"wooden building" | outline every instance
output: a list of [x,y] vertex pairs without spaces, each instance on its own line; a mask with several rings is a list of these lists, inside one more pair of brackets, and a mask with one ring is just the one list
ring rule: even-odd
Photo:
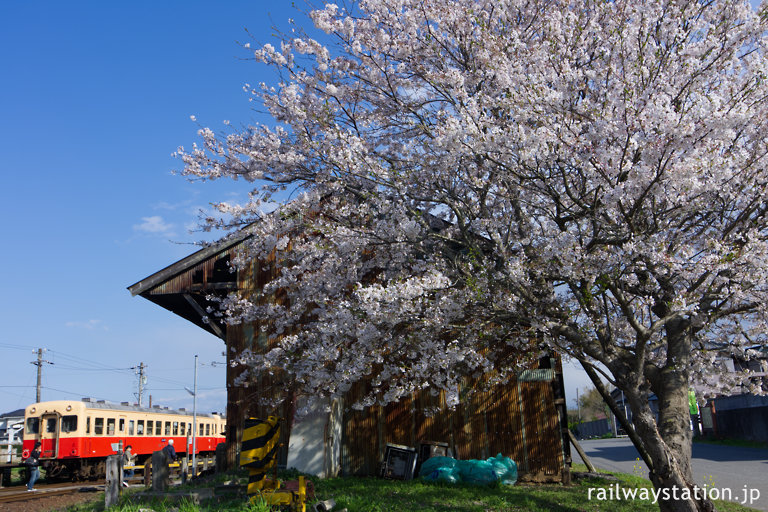
[[[330,410],[296,419],[294,412],[301,398],[271,377],[243,386],[234,385],[243,368],[227,365],[227,458],[230,464],[235,464],[244,418],[272,415],[286,418],[283,430],[285,448],[278,458],[281,464],[321,476],[334,476],[340,474],[375,475],[379,471],[387,443],[417,447],[423,441],[446,443],[458,459],[485,458],[501,453],[512,458],[518,464],[521,479],[569,482],[571,456],[568,442],[565,399],[560,358],[555,356],[541,358],[535,367],[522,371],[517,379],[487,391],[478,391],[453,410],[445,408],[443,397],[424,392],[394,404],[357,411],[345,407],[363,392],[362,386],[353,387],[342,400],[328,404]],[[128,287],[133,296],[139,295],[184,318],[222,339],[229,360],[246,349],[265,350],[267,343],[257,324],[230,326],[205,311],[212,305],[205,296],[261,289],[275,270],[274,261],[261,262],[247,271],[230,272],[229,264],[249,235],[244,230],[240,235],[202,249]],[[285,399],[275,410],[259,404],[259,396],[282,394]],[[439,411],[429,417],[423,412],[429,409]]]

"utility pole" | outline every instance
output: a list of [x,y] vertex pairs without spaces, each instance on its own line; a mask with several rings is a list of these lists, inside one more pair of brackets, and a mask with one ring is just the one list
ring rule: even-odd
[[[191,390],[185,386],[185,390],[191,395],[193,396],[193,412],[192,435],[192,460],[193,476],[197,476],[196,455],[197,420],[196,408],[197,378],[198,355],[195,355],[194,372],[194,379],[193,390]],[[187,445],[187,454],[189,449]]]
[[580,407],[579,394],[579,390],[577,386],[576,391],[576,400],[577,404],[578,416],[579,423],[581,423],[581,414]]
[[42,367],[43,363],[52,364],[53,363],[42,358],[43,352],[47,349],[38,348],[37,353],[37,360],[29,363],[37,366],[37,374],[36,397],[36,403],[41,402],[42,372]]
[[196,453],[197,422],[196,405],[197,383],[197,377],[198,355],[195,355],[193,393],[193,418],[192,455],[192,459],[193,475],[197,476]]
[[139,376],[138,387],[138,394],[136,395],[138,400],[138,406],[142,407],[143,401],[143,391],[144,391],[143,387],[146,382],[146,377],[144,373],[144,370],[146,367],[142,361],[139,366],[133,368],[136,369]]

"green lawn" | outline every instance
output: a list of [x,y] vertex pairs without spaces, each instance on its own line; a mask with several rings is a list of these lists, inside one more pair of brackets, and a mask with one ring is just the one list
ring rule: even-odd
[[[604,495],[617,485],[621,488],[632,489],[651,488],[648,481],[635,475],[617,474],[618,483],[601,478],[586,479],[569,486],[550,484],[483,487],[426,483],[417,480],[406,482],[369,478],[346,477],[315,481],[317,499],[335,499],[335,511],[345,507],[351,512],[399,512],[408,511],[431,512],[472,512],[555,511],[567,512],[586,511],[657,511],[659,507],[649,501],[597,500],[601,488]],[[150,508],[156,512],[169,512],[174,509],[180,512],[261,512],[269,510],[266,506],[247,506],[242,498],[219,498],[197,505],[187,502],[180,503],[162,502],[141,502],[129,493],[124,498],[124,504],[111,510],[118,512],[137,512],[141,508]],[[729,512],[740,512],[753,510],[733,503],[717,502],[718,510]],[[100,505],[70,507],[67,512],[98,512],[103,510],[103,500]],[[585,471],[585,467],[577,465],[574,470]]]

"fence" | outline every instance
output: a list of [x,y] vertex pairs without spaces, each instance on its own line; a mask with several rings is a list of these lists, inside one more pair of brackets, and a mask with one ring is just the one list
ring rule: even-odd
[[614,432],[612,426],[607,418],[600,419],[581,423],[572,428],[574,435],[579,439],[587,439],[601,437],[606,434]]
[[0,464],[16,464],[21,462],[21,453],[22,441],[16,441],[14,442],[0,442]]
[[768,442],[768,397],[763,397],[752,395],[739,395],[715,399],[701,410],[703,434],[720,438],[742,439],[751,441]]

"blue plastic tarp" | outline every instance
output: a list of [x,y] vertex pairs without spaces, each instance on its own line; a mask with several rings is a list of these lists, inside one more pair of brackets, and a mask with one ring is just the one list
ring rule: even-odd
[[462,482],[477,485],[491,485],[497,483],[505,485],[515,485],[518,474],[516,464],[511,458],[499,455],[485,460],[459,460],[449,457],[438,456],[427,459],[421,466],[419,475],[423,480],[450,483]]

